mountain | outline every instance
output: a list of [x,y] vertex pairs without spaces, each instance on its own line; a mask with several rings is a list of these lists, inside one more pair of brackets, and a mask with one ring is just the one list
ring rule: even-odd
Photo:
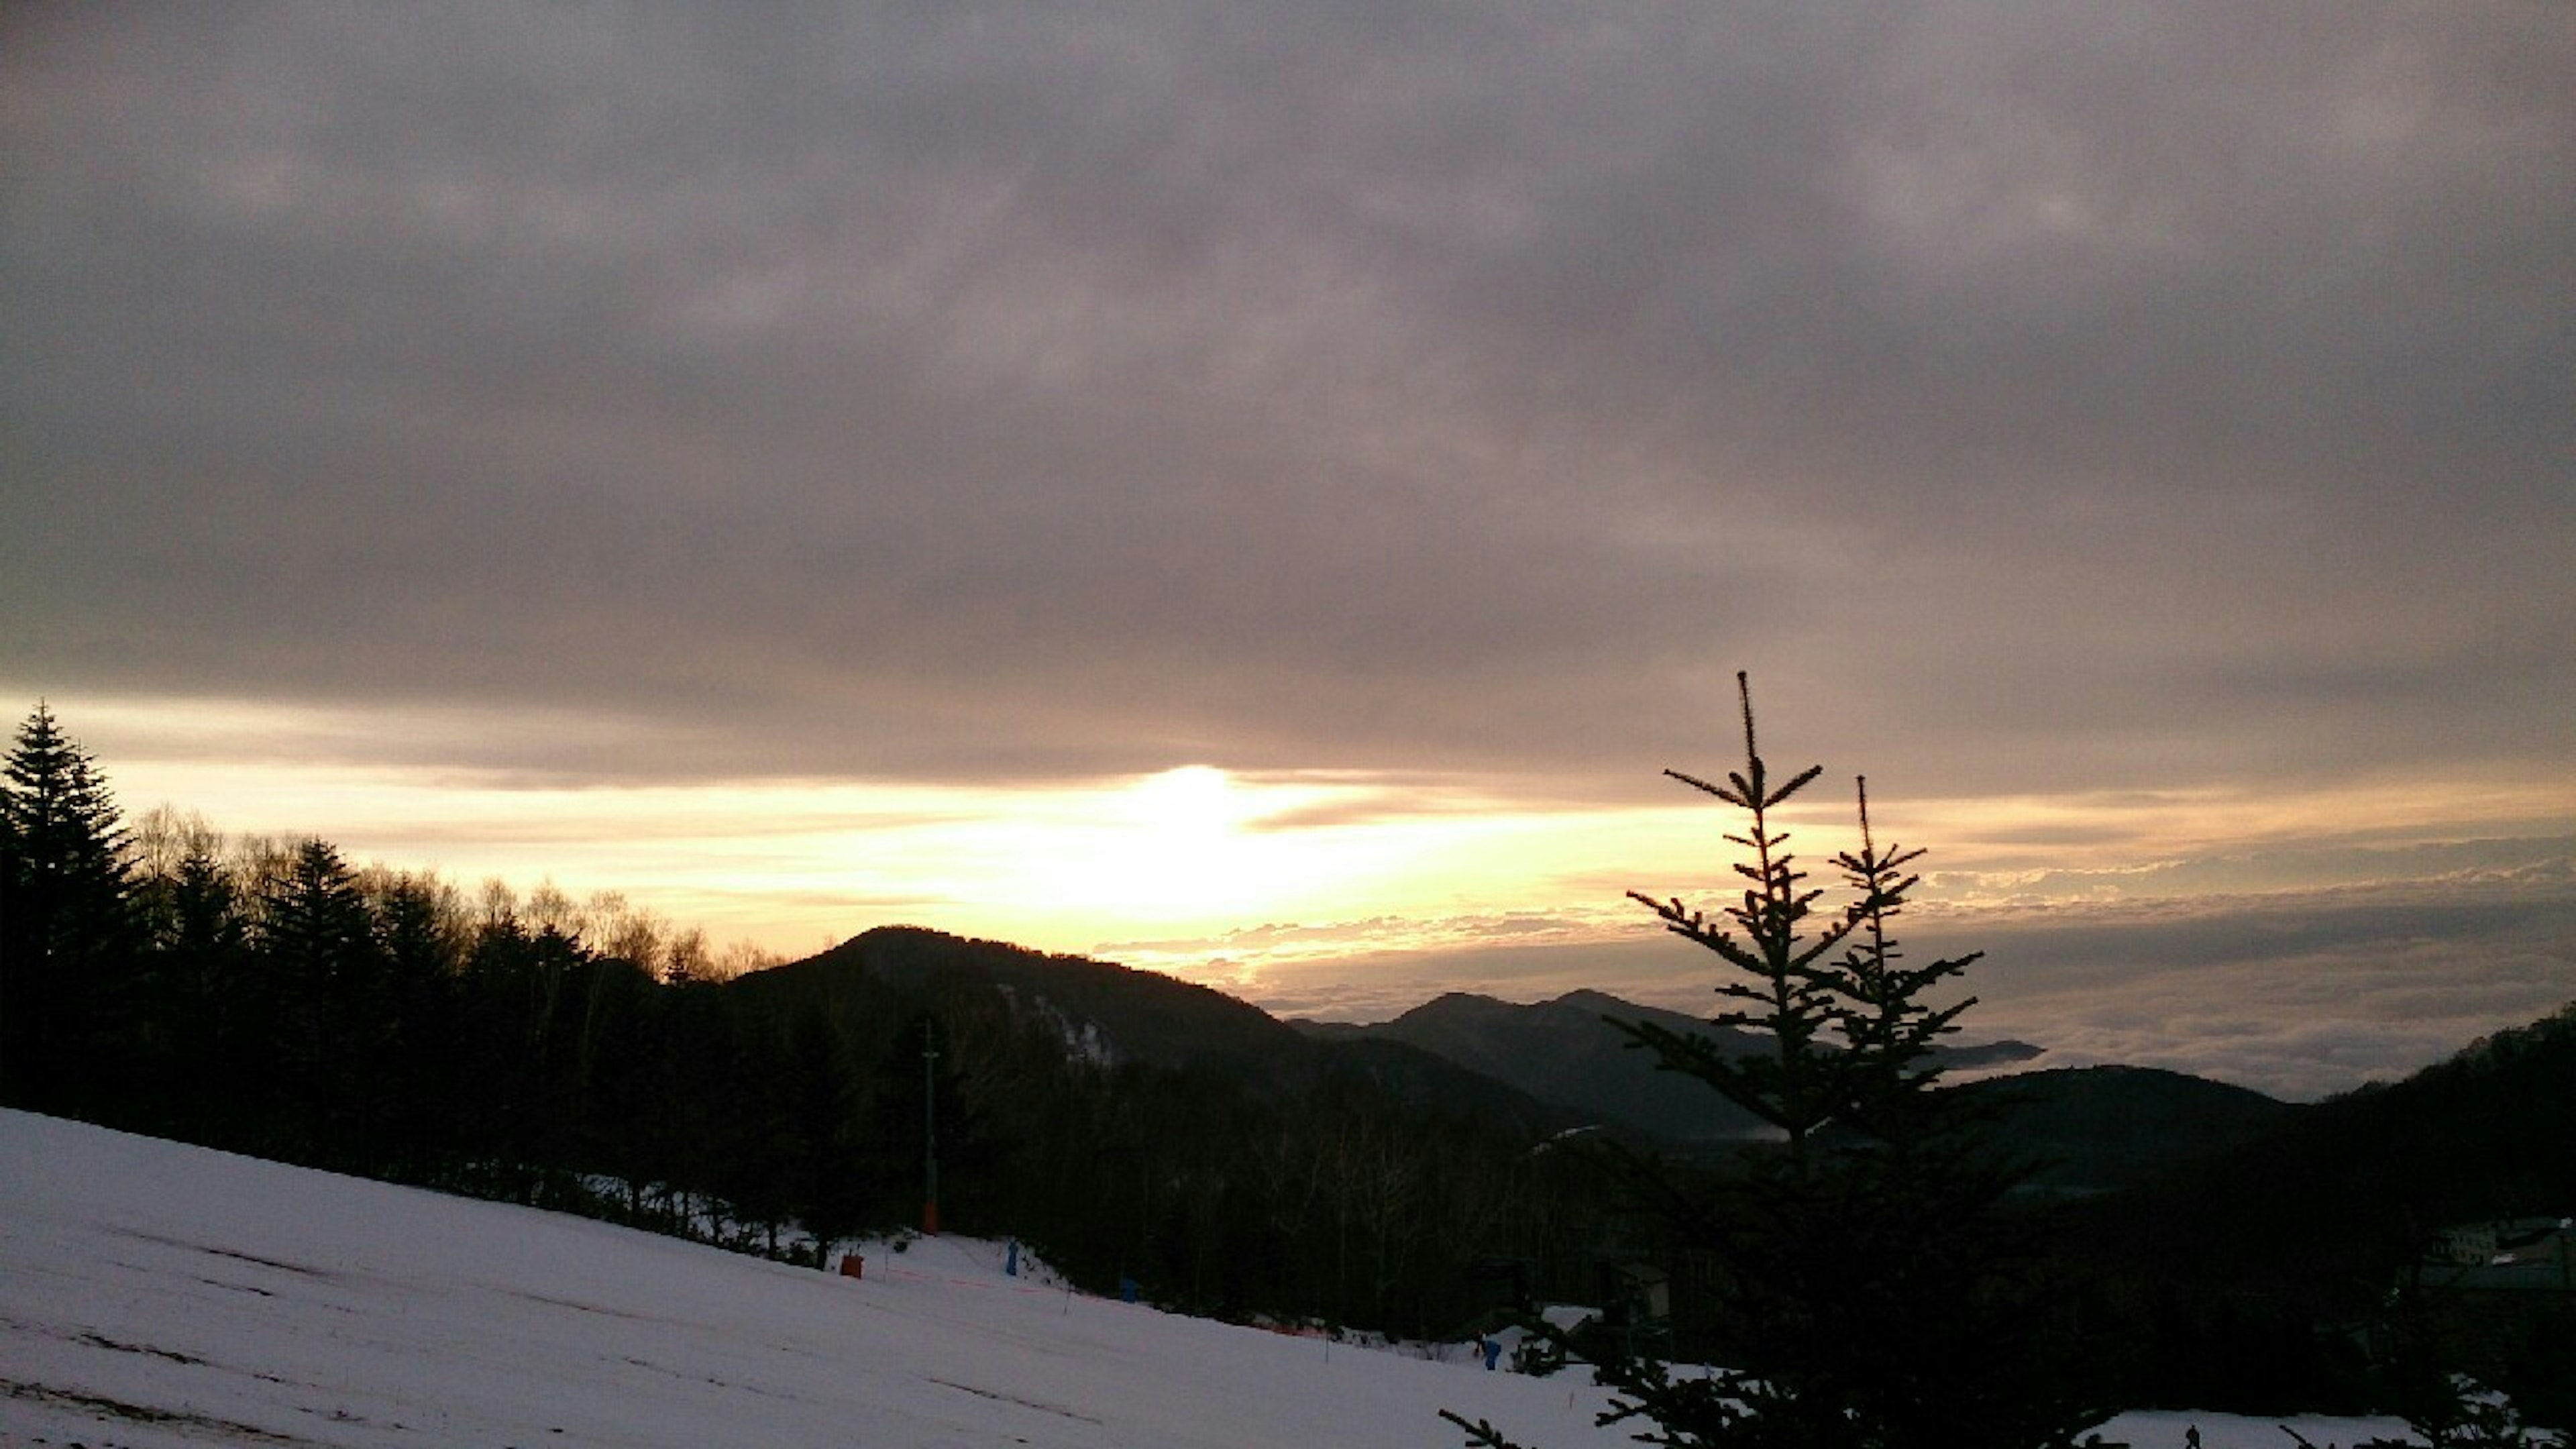
[[[2384,1321],[2441,1230],[2512,1219],[2565,1219],[2576,1204],[2576,1002],[2550,1017],[2491,1037],[2403,1081],[2280,1112],[2262,1129],[2123,1191],[2067,1205],[2054,1214],[2055,1242],[2094,1279],[2088,1295],[2142,1328],[2119,1359],[2160,1393],[2217,1402],[2323,1402],[2322,1391],[2351,1380],[2358,1325]],[[2541,1422],[2576,1422],[2576,1293],[2496,1294],[2473,1306],[2461,1300],[2426,1307],[2423,1325],[2439,1322],[2446,1363],[2512,1395]]]
[[[744,978],[732,989],[792,1000],[866,990],[913,1002],[974,1003],[1056,1036],[1067,1055],[1110,1067],[1131,1064],[1211,1073],[1258,1095],[1294,1095],[1333,1081],[1368,1081],[1410,1106],[1479,1114],[1534,1135],[1600,1122],[1687,1147],[1741,1140],[1759,1130],[1755,1119],[1687,1075],[1665,1071],[1605,1019],[1645,1022],[1713,1037],[1733,1050],[1755,1050],[1758,1037],[1588,989],[1527,1006],[1455,991],[1375,1026],[1281,1020],[1222,992],[1156,972],[914,928],[875,929],[813,957]],[[2063,1193],[2101,1192],[2142,1182],[2176,1164],[2245,1139],[2289,1109],[2258,1094],[2170,1072],[2110,1067],[2022,1073],[1959,1086],[1996,1107],[1998,1141],[2038,1165],[2037,1186]],[[2030,1061],[2041,1048],[2006,1041],[1941,1050],[1945,1067],[1966,1071]]]
[[1366,1026],[1304,1022],[1293,1024],[1322,1041],[1399,1041],[1538,1097],[1675,1142],[1700,1142],[1743,1138],[1757,1130],[1758,1121],[1693,1078],[1656,1069],[1652,1054],[1627,1047],[1628,1038],[1606,1024],[1604,1016],[1646,1021],[1715,1036],[1732,1049],[1751,1050],[1756,1040],[1747,1034],[1722,1031],[1677,1013],[1639,1007],[1603,993],[1581,990],[1547,1002],[1520,1005],[1470,993],[1447,993],[1386,1023]]
[[1472,1113],[1535,1137],[1589,1121],[1580,1111],[1410,1043],[1393,1039],[1315,1037],[1225,993],[1156,972],[910,927],[874,929],[810,958],[739,978],[732,989],[803,1001],[860,991],[891,992],[901,1000],[997,1010],[1015,1027],[1051,1032],[1069,1055],[1107,1068],[1134,1065],[1208,1073],[1258,1096],[1296,1095],[1336,1084],[1366,1083],[1409,1106],[1447,1113]]
[[2193,1160],[2249,1140],[2296,1115],[2296,1107],[2250,1090],[2162,1069],[2121,1066],[2038,1070],[1961,1084],[1951,1090],[1992,1110],[1991,1142],[2007,1154],[2034,1166],[2030,1187],[2059,1196],[2099,1193],[2137,1185]]
[[1301,1052],[1299,1035],[1260,1009],[1217,991],[1156,972],[910,927],[875,928],[810,958],[738,978],[737,988],[812,997],[858,987],[886,989],[910,1000],[943,999],[970,992],[1000,1001],[1022,1022],[1048,1025],[1063,1034],[1069,1052],[1109,1067],[1126,1063],[1217,1069],[1231,1075],[1263,1067]]
[[2091,1206],[2081,1216],[2095,1234],[2169,1273],[2214,1277],[2297,1296],[2368,1300],[2442,1227],[2482,1220],[2576,1214],[2576,1033],[2576,1002],[2550,1017],[2488,1038],[2393,1085],[2377,1086],[2283,1113],[2270,1127],[2155,1182]]
[[[1299,1021],[1291,1024],[1324,1041],[1383,1040],[1411,1045],[1540,1098],[1677,1143],[1698,1144],[1741,1139],[1758,1131],[1757,1120],[1688,1075],[1658,1069],[1653,1053],[1629,1045],[1631,1039],[1608,1024],[1605,1018],[1659,1025],[1673,1031],[1710,1037],[1732,1052],[1758,1050],[1761,1039],[1680,1013],[1638,1005],[1587,989],[1528,1006],[1468,993],[1449,993],[1385,1023],[1366,1026]],[[1953,1069],[1994,1066],[2035,1058],[2042,1049],[2021,1042],[2004,1042],[1942,1051],[1942,1062]]]
[[[1952,1087],[1993,1107],[1996,1142],[2039,1168],[2034,1183],[2051,1197],[2096,1199],[2069,1222],[2092,1256],[2135,1260],[2181,1277],[2309,1289],[2330,1278],[2348,1287],[2377,1281],[2429,1227],[2489,1214],[2564,1213],[2576,1206],[2569,1156],[2546,1145],[2576,1139],[2576,1024],[2567,1014],[2497,1038],[2403,1083],[2304,1108],[2179,1073],[2130,1067],[2027,1071]],[[1053,1038],[1067,1058],[1199,1073],[1256,1099],[1288,1100],[1344,1083],[1370,1083],[1401,1104],[1534,1137],[1584,1124],[1612,1124],[1679,1146],[1709,1146],[1749,1135],[1754,1123],[1694,1078],[1661,1070],[1603,1018],[1649,1022],[1749,1049],[1752,1037],[1590,990],[1527,1006],[1453,992],[1378,1025],[1286,1022],[1220,992],[1150,971],[909,928],[880,928],[809,959],[740,979],[726,990],[787,1002],[866,992],[957,1023],[983,1016]],[[1953,1070],[2030,1062],[2041,1048],[2003,1042],[1944,1052]]]
[[[1607,1021],[1638,1021],[1712,1037],[1733,1051],[1758,1050],[1757,1036],[1586,989],[1527,1006],[1467,992],[1447,993],[1382,1024],[1283,1021],[1222,992],[1156,972],[903,926],[872,930],[808,959],[742,978],[727,989],[788,1003],[867,993],[967,1022],[979,1013],[1056,1038],[1066,1056],[1108,1068],[1131,1065],[1206,1073],[1257,1097],[1287,1098],[1337,1083],[1367,1082],[1413,1108],[1477,1116],[1534,1137],[1578,1125],[1606,1124],[1680,1147],[1710,1147],[1757,1134],[1758,1121],[1692,1077],[1665,1070]],[[2036,1168],[2032,1186],[2050,1196],[2088,1195],[2126,1188],[2267,1131],[2294,1110],[2258,1093],[2145,1067],[2026,1071],[1953,1087],[1994,1108],[1996,1142]],[[1942,1048],[1941,1062],[1955,1072],[2008,1066],[2040,1057],[2042,1049],[2020,1041]]]

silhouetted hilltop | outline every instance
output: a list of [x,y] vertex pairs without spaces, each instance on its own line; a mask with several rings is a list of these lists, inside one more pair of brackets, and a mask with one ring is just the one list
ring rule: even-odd
[[[2173,1395],[2249,1407],[2352,1401],[2364,1346],[2384,1340],[2404,1284],[2443,1229],[2511,1219],[2562,1219],[2576,1207],[2576,1003],[2535,1024],[2499,1033],[2401,1082],[2279,1112],[2270,1126],[2131,1189],[2061,1209],[2059,1247],[2091,1276],[2090,1298],[2126,1324],[2132,1339],[2115,1357],[2137,1384]],[[2453,1366],[2510,1392],[2545,1423],[2576,1413],[2567,1364],[2576,1361],[2576,1298],[2562,1291],[2483,1303],[2476,1332],[2442,1345]]]
[[1991,1141],[2010,1156],[2034,1165],[2033,1187],[2062,1194],[2098,1193],[2132,1186],[2256,1136],[2295,1114],[2295,1107],[2254,1091],[2162,1069],[2121,1065],[2040,1070],[1961,1084],[1950,1090],[1992,1108]]
[[1473,1112],[1536,1135],[1580,1124],[1579,1114],[1410,1044],[1392,1040],[1317,1039],[1232,996],[1157,972],[911,927],[873,929],[816,956],[745,977],[737,987],[813,998],[853,987],[890,990],[908,1000],[946,1005],[972,998],[998,1000],[1016,1023],[1056,1034],[1068,1056],[1109,1068],[1128,1064],[1211,1073],[1257,1095],[1297,1094],[1337,1083],[1364,1082],[1409,1105],[1446,1112]]
[[[1757,1050],[1758,1038],[1681,1013],[1633,1004],[1605,993],[1581,989],[1549,1001],[1523,1006],[1472,993],[1449,992],[1386,1023],[1364,1026],[1307,1022],[1292,1025],[1323,1040],[1373,1039],[1405,1042],[1540,1098],[1576,1109],[1596,1121],[1626,1126],[1678,1144],[1702,1144],[1743,1138],[1757,1129],[1757,1121],[1694,1078],[1658,1069],[1654,1054],[1636,1049],[1607,1019],[1656,1024],[1677,1032],[1709,1037],[1731,1052]],[[1993,1065],[2036,1058],[2041,1049],[2022,1042],[1944,1050],[1943,1063],[1954,1068]]]
[[2167,1270],[2341,1302],[2370,1298],[2441,1227],[2484,1219],[2576,1213],[2576,1031],[2576,1002],[2549,1017],[2490,1037],[2394,1085],[2377,1086],[2283,1113],[2271,1128],[2085,1214],[2091,1229]]
[[1388,1022],[1365,1026],[1297,1022],[1299,1028],[1326,1040],[1402,1042],[1600,1121],[1621,1124],[1679,1143],[1738,1139],[1755,1129],[1756,1120],[1696,1080],[1655,1069],[1652,1055],[1626,1048],[1627,1038],[1606,1024],[1605,1016],[1656,1021],[1714,1036],[1734,1047],[1750,1050],[1752,1038],[1716,1030],[1678,1014],[1637,1007],[1601,992],[1580,991],[1549,1001],[1525,1006],[1465,992],[1447,993]]
[[1040,952],[1000,942],[959,937],[922,928],[898,926],[873,929],[811,958],[745,977],[741,984],[801,992],[830,990],[834,981],[856,975],[909,997],[935,1001],[962,991],[997,993],[1029,1021],[1052,1021],[1066,1032],[1069,1050],[1097,1057],[1104,1065],[1132,1062],[1170,1067],[1223,1065],[1240,1070],[1268,1064],[1303,1046],[1296,1033],[1258,1008],[1210,988],[1158,973],[1076,956]]

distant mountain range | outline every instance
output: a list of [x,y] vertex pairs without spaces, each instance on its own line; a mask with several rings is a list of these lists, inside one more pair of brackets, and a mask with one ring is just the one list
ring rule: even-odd
[[1068,1053],[1110,1067],[1133,1064],[1208,1073],[1260,1096],[1291,1095],[1343,1080],[1367,1081],[1414,1109],[1484,1114],[1540,1136],[1596,1120],[1580,1108],[1544,1098],[1431,1051],[1389,1038],[1321,1039],[1224,993],[1156,972],[908,927],[873,929],[813,958],[741,977],[735,988],[792,995],[827,995],[853,976],[929,1003],[998,999],[1022,1025],[1035,1024],[1060,1036]]
[[[1994,1142],[2038,1169],[2025,1188],[2033,1236],[2130,1341],[2119,1353],[2141,1384],[2221,1403],[2292,1393],[2353,1396],[2349,1353],[2319,1327],[2367,1318],[2440,1228],[2498,1218],[2566,1217],[2576,1201],[2576,1003],[2541,1022],[2500,1034],[2402,1082],[2307,1106],[2169,1071],[2119,1066],[2011,1071],[1950,1087],[1991,1105]],[[1276,1102],[1361,1081],[1413,1109],[1539,1135],[1598,1125],[1649,1147],[1705,1155],[1743,1138],[1753,1125],[1695,1079],[1660,1070],[1604,1018],[1653,1023],[1750,1050],[1753,1039],[1594,991],[1525,1006],[1459,992],[1372,1026],[1281,1020],[1226,994],[1155,973],[909,928],[874,930],[809,960],[744,977],[724,989],[791,1003],[862,989],[900,1000],[944,1023],[1000,1023],[1026,1040],[1034,1027],[1071,1057],[1103,1067],[1173,1070]],[[1953,1069],[2019,1067],[2043,1057],[2038,1045],[2003,1042],[1948,1052]],[[2575,1299],[2511,1351],[2560,1358],[2576,1337]],[[2526,1385],[2552,1381],[2497,1355],[2490,1371]]]
[[[1365,1026],[1298,1020],[1289,1024],[1321,1041],[1400,1041],[1546,1100],[1682,1145],[1739,1140],[1758,1131],[1758,1121],[1692,1077],[1658,1069],[1656,1057],[1610,1025],[1610,1019],[1651,1024],[1712,1039],[1732,1054],[1760,1050],[1760,1038],[1680,1013],[1637,1005],[1604,993],[1585,990],[1525,1006],[1471,993],[1448,993],[1385,1023]],[[2021,1041],[1942,1050],[1942,1064],[1954,1068],[1987,1067],[2032,1060],[2044,1050]]]
[[[1060,1037],[1068,1053],[1110,1064],[1131,1063],[1213,1073],[1262,1096],[1303,1092],[1336,1080],[1364,1080],[1425,1111],[1483,1114],[1535,1134],[1599,1125],[1676,1149],[1701,1150],[1754,1135],[1759,1123],[1692,1077],[1658,1069],[1652,1053],[1631,1047],[1609,1018],[1709,1036],[1732,1049],[1756,1050],[1757,1037],[1591,990],[1525,1006],[1471,993],[1449,993],[1386,1022],[1370,1025],[1280,1019],[1221,992],[1159,973],[913,928],[874,929],[810,959],[743,978],[740,990],[825,995],[853,976],[917,999],[1000,1001],[1022,1023],[1039,1023]],[[1957,1087],[1996,1103],[1998,1142],[2037,1166],[2034,1186],[2056,1194],[2103,1192],[2140,1182],[2198,1155],[2231,1146],[2295,1109],[2259,1094],[2175,1073],[2136,1068],[2025,1071]],[[2045,1049],[2021,1040],[1943,1048],[1942,1064],[1957,1071],[2015,1066],[2039,1059]]]
[[[1653,1023],[1751,1050],[1753,1038],[1591,990],[1528,1005],[1451,992],[1382,1024],[1364,1025],[1281,1019],[1219,991],[1154,972],[908,927],[875,929],[812,958],[745,977],[734,988],[754,993],[823,994],[856,977],[920,1000],[997,1002],[1021,1023],[1039,1022],[1060,1036],[1069,1055],[1212,1073],[1260,1095],[1290,1095],[1338,1080],[1364,1080],[1425,1111],[1481,1114],[1535,1134],[1597,1124],[1680,1149],[1705,1148],[1752,1134],[1755,1123],[1695,1079],[1660,1069],[1604,1018]],[[2567,1168],[2535,1174],[2536,1141],[2571,1141],[2529,1128],[2567,1122],[2572,1086],[2523,1088],[2516,1100],[2480,1104],[2473,1084],[2502,1077],[2454,1062],[2401,1085],[2298,1107],[2243,1089],[2164,1070],[2122,1066],[2025,1070],[1952,1087],[1994,1104],[1996,1142],[2038,1168],[2031,1185],[2050,1196],[2089,1196],[2184,1180],[2197,1201],[2279,1198],[2273,1187],[2296,1181],[2307,1211],[2366,1191],[2416,1204],[2419,1216],[2471,1214],[2482,1194],[2395,1181],[2383,1161],[2401,1155],[2446,1161],[2442,1182],[2466,1183],[2475,1173],[2442,1144],[2493,1143],[2482,1160],[2515,1184],[2517,1210],[2565,1212],[2576,1204],[2531,1188],[2537,1179],[2566,1183]],[[2518,1083],[2532,1076],[2525,1034],[2564,1057],[2576,1028],[2562,1015],[2464,1055],[2462,1064],[2504,1054]],[[1944,1065],[1958,1071],[2014,1066],[2041,1058],[2045,1048],[2018,1040],[1944,1049]],[[2166,1218],[2177,1224],[2197,1216],[2182,1199],[2166,1199]]]

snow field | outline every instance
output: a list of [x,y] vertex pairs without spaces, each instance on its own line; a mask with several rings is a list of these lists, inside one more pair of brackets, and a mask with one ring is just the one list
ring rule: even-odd
[[[174,1449],[215,1444],[603,1449],[829,1446],[901,1449],[1026,1445],[1063,1449],[1261,1449],[1458,1445],[1439,1409],[1490,1419],[1520,1442],[1557,1449],[1629,1443],[1591,1422],[1605,1397],[1573,1373],[1542,1380],[1167,1314],[1002,1274],[1000,1244],[941,1237],[869,1252],[857,1281],[599,1223],[292,1168],[15,1112],[0,1112],[0,1444]],[[2270,1422],[2161,1413],[2126,1415],[2103,1427],[2110,1440],[2179,1447],[2187,1423],[2199,1425],[2206,1449],[2290,1449]],[[2309,1440],[2347,1445],[2394,1424],[2298,1420]]]

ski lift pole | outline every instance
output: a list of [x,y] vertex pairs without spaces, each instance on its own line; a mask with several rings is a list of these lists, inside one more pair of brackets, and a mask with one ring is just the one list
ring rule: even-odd
[[937,1158],[936,1153],[935,1070],[937,1054],[933,1037],[933,1023],[927,1018],[924,1023],[925,1143],[925,1196],[923,1214],[923,1233],[934,1237],[939,1231]]

